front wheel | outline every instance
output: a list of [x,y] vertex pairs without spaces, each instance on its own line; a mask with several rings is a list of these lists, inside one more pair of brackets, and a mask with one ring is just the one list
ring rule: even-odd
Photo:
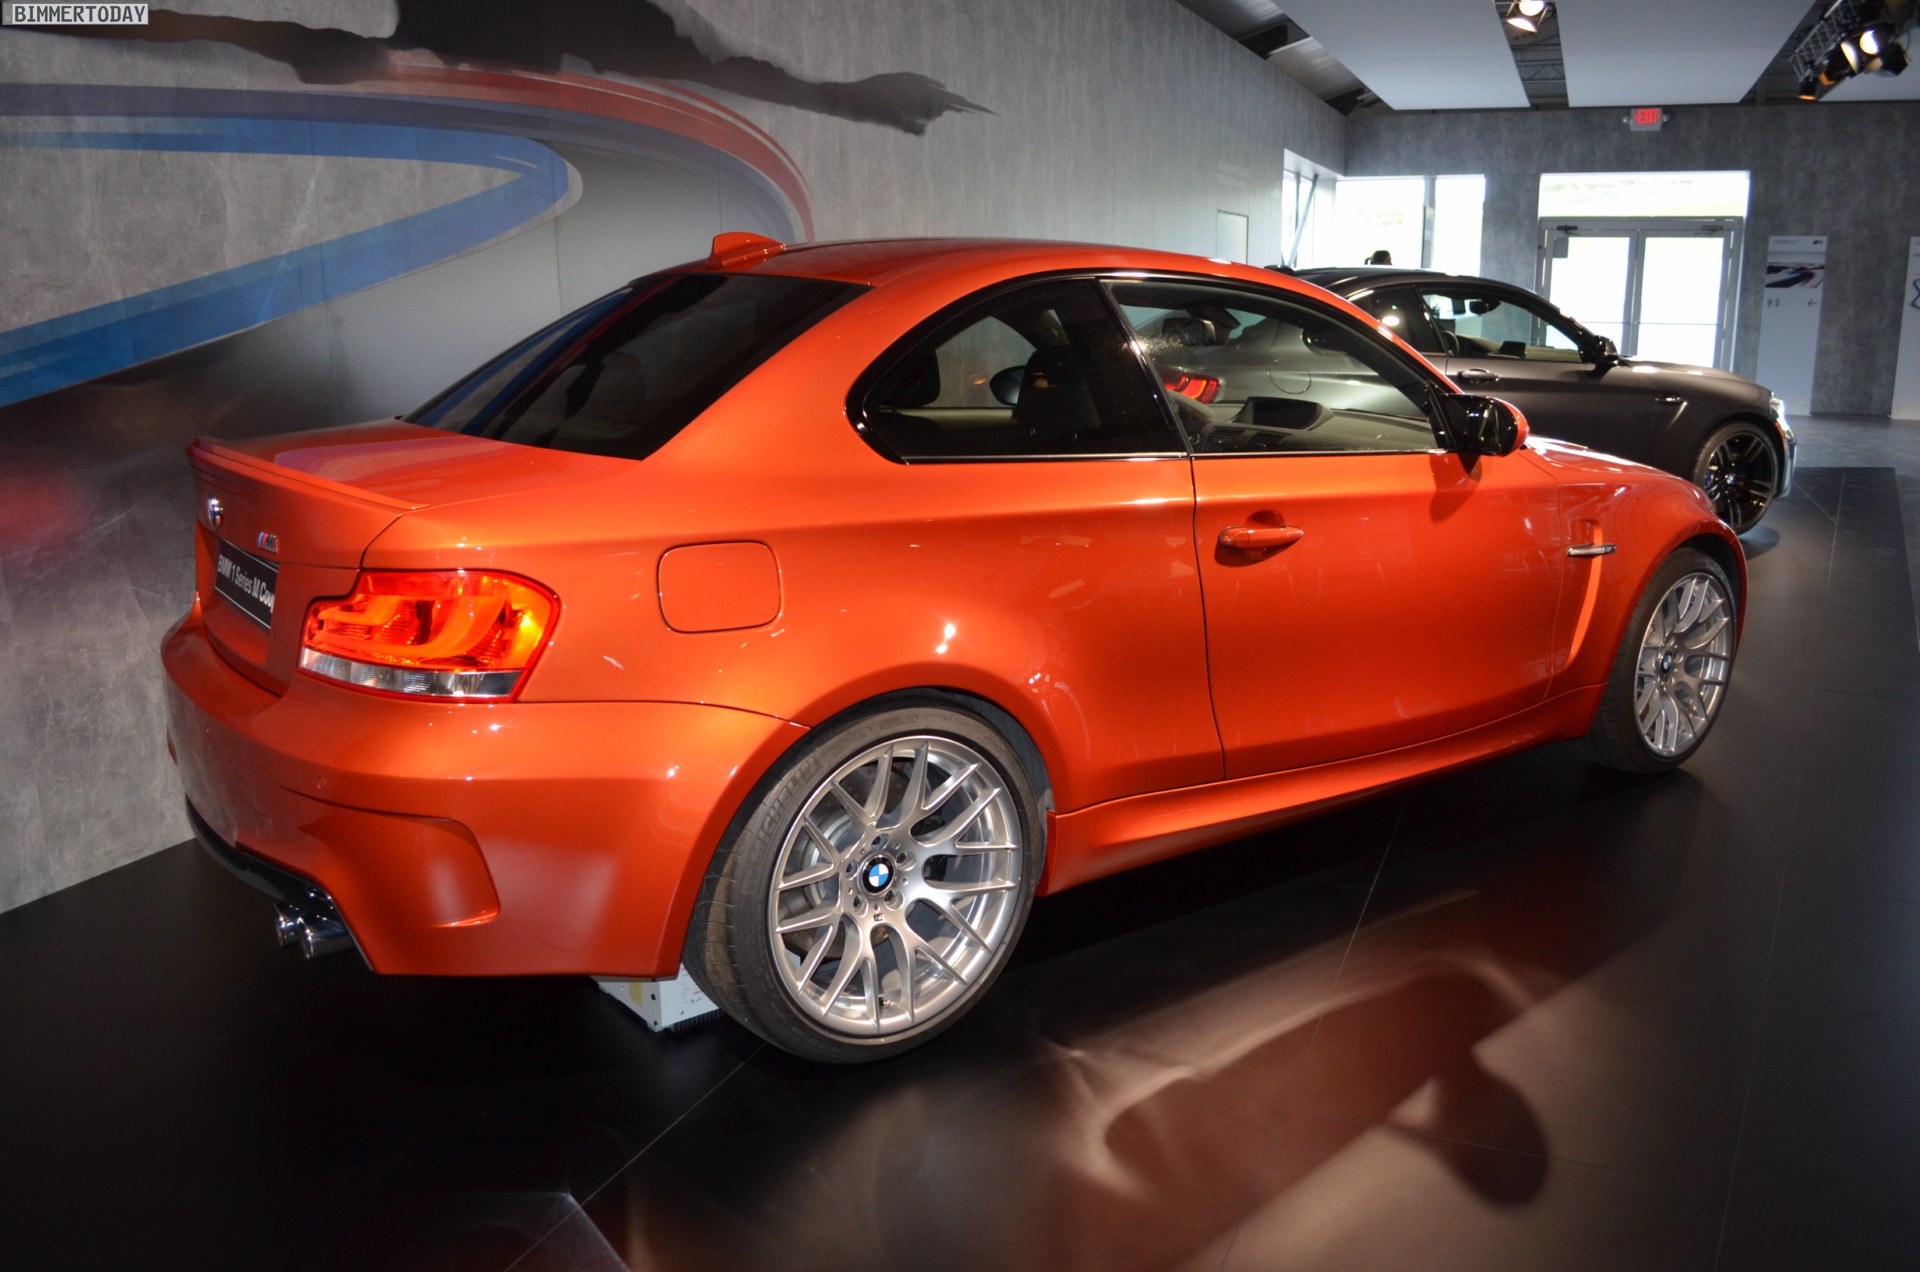
[[1706,492],[1717,514],[1739,535],[1759,524],[1777,493],[1780,481],[1780,456],[1764,431],[1757,424],[1735,421],[1712,432],[1698,453],[1692,478]]
[[889,709],[823,729],[757,798],[717,857],[698,901],[689,935],[687,965],[710,996],[737,1019],[777,1046],[811,1059],[847,1063],[878,1059],[922,1043],[966,1013],[996,978],[1024,925],[1033,892],[1042,824],[1033,786],[1012,746],[986,721],[963,710],[929,705]]
[[1721,566],[1702,551],[1682,547],[1660,567],[1637,606],[1621,644],[1596,719],[1580,745],[1589,759],[1607,766],[1639,773],[1660,773],[1676,767],[1692,755],[1704,741],[1721,707],[1733,665],[1737,614],[1733,587]]

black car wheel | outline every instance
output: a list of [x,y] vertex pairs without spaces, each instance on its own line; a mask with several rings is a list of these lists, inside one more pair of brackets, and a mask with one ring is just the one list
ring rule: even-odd
[[1737,533],[1744,533],[1759,523],[1779,489],[1780,461],[1777,449],[1760,426],[1738,420],[1713,431],[1701,448],[1692,473],[1693,480],[1708,494],[1718,515]]

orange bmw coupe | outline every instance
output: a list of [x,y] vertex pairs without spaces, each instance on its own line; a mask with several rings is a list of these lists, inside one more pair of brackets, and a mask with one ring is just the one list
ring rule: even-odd
[[1651,773],[1682,763],[1703,741],[1727,692],[1746,580],[1741,546],[1697,487],[1638,464],[1535,438],[1505,403],[1461,394],[1387,328],[1331,294],[1267,271],[1159,252],[1045,243],[922,240],[798,246],[725,234],[706,260],[635,281],[508,349],[405,420],[189,448],[198,484],[197,599],[164,643],[171,742],[197,835],[224,864],[279,900],[282,937],[313,954],[354,947],[383,974],[673,976],[683,964],[718,1004],[774,1044],[816,1059],[857,1062],[914,1046],[951,1024],[987,991],[1018,939],[1034,896],[1257,831],[1384,788],[1539,743],[1577,738],[1596,762]]

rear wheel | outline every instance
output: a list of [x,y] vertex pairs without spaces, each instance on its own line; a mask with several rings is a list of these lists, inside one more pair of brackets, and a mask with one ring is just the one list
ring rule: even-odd
[[1780,456],[1764,430],[1754,423],[1737,421],[1718,428],[1706,439],[1696,460],[1692,479],[1707,493],[1718,515],[1737,533],[1744,533],[1760,522],[1779,489]]
[[698,982],[728,1012],[775,1045],[815,1060],[851,1062],[882,1058],[919,1044],[953,1023],[986,992],[1018,938],[1030,908],[1041,822],[1031,782],[1011,744],[981,718],[951,707],[927,705],[884,710],[822,731],[760,796],[712,867],[689,930],[688,962]]
[[1633,772],[1659,773],[1677,766],[1691,756],[1707,736],[1722,704],[1735,653],[1736,612],[1733,588],[1721,566],[1699,550],[1683,548],[1668,558],[1649,585],[1628,625],[1596,719],[1580,745],[1585,754],[1596,763]]

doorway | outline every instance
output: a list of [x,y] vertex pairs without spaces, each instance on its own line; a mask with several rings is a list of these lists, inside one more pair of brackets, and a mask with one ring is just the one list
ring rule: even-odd
[[1731,364],[1743,225],[1742,218],[1665,217],[1661,218],[1542,218],[1540,290],[1556,305],[1596,332],[1613,340],[1623,355],[1653,360],[1728,368]]

